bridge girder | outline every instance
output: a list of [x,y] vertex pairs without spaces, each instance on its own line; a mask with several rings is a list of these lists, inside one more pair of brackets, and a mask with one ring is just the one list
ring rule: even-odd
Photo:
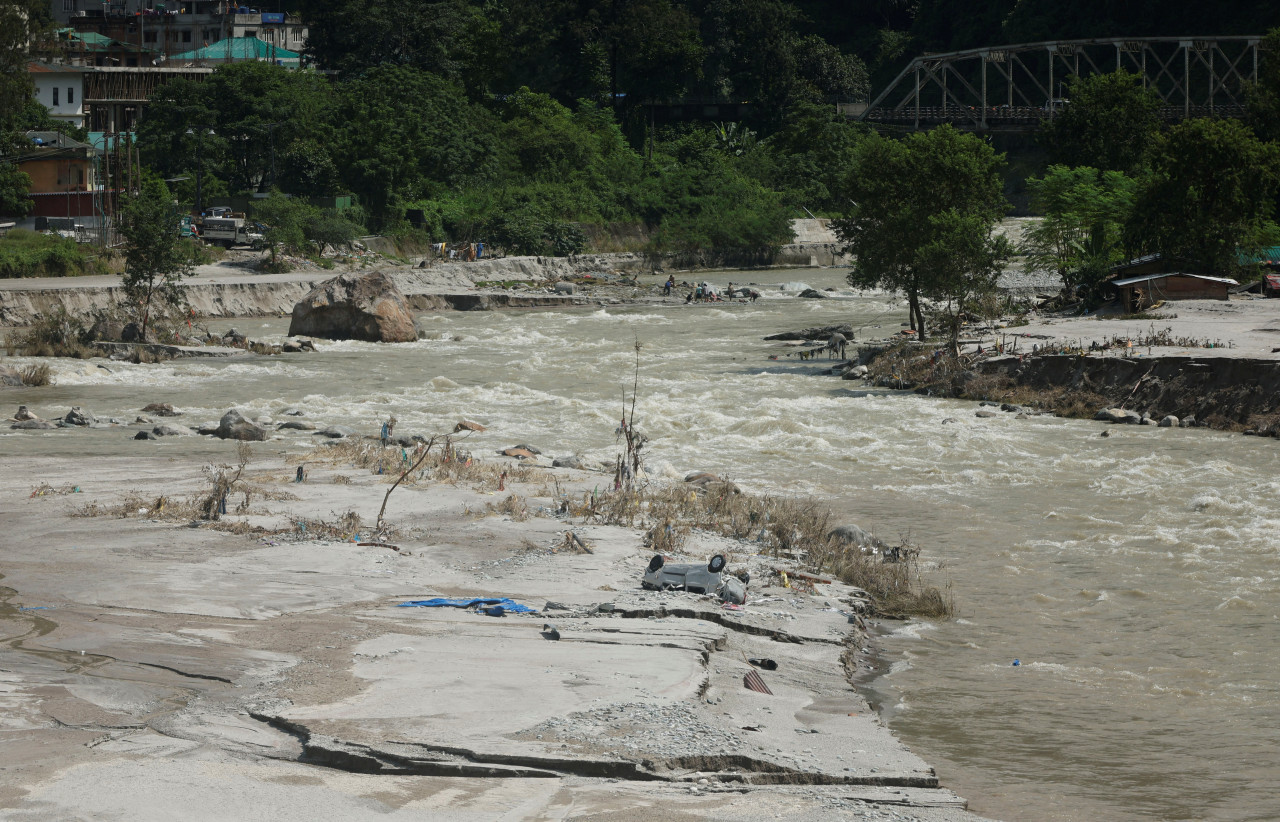
[[1039,128],[1043,119],[1054,117],[1061,106],[1062,92],[1068,77],[1093,75],[1123,69],[1139,74],[1164,103],[1161,114],[1168,121],[1206,115],[1243,116],[1243,86],[1257,80],[1260,35],[1213,37],[1106,38],[1051,41],[979,48],[943,53],[927,53],[913,60],[869,105],[859,120],[920,128],[948,122],[970,130],[1028,130]]

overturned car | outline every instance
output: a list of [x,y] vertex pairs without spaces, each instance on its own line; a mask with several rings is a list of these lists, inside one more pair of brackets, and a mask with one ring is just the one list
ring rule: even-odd
[[662,554],[657,554],[651,560],[642,579],[642,587],[652,590],[683,590],[687,592],[718,596],[721,600],[737,604],[745,603],[748,577],[745,573],[740,577],[725,573],[726,561],[724,555],[716,554],[705,564],[697,563],[670,563]]

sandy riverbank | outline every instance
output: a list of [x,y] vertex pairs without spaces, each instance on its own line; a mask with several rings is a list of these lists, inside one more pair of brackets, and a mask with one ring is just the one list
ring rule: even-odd
[[[89,817],[343,819],[844,819],[975,820],[922,762],[896,741],[845,678],[841,655],[862,637],[850,616],[859,592],[836,583],[810,595],[772,584],[750,546],[695,532],[685,549],[693,559],[723,551],[753,572],[752,602],[733,613],[696,594],[644,592],[637,583],[650,554],[635,530],[548,515],[561,493],[579,495],[604,481],[596,472],[515,469],[501,493],[492,474],[397,489],[387,509],[398,551],[357,544],[332,526],[349,510],[371,522],[389,485],[371,470],[309,458],[307,483],[292,482],[296,461],[274,442],[257,444],[246,474],[253,486],[247,511],[229,514],[220,530],[154,512],[162,494],[169,510],[208,486],[199,457],[7,459],[1,473],[0,624],[5,641],[0,804],[9,820]],[[544,612],[495,618],[454,609],[399,608],[399,602],[433,596],[507,596]],[[763,672],[773,696],[744,689],[745,657],[772,657],[780,668]],[[564,551],[564,534],[573,528],[595,553]],[[563,638],[549,642],[539,630],[550,619]],[[235,533],[253,525],[273,533]]]

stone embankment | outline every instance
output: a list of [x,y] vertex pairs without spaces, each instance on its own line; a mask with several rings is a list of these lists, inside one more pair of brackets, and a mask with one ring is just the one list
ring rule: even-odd
[[1272,359],[1212,357],[1185,355],[1137,358],[1052,355],[1026,358],[1004,357],[982,363],[978,373],[1006,378],[1012,386],[1042,392],[1047,407],[1072,403],[1076,395],[1093,395],[1106,401],[1107,406],[1130,409],[1155,421],[1167,416],[1227,430],[1251,430],[1273,436],[1280,435],[1280,361]]

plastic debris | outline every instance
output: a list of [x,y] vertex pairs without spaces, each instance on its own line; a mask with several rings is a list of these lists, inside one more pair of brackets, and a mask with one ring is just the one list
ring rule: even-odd
[[506,612],[517,613],[537,613],[537,609],[523,605],[506,598],[435,598],[426,600],[412,601],[402,603],[397,607],[443,607],[476,608],[487,606],[502,605]]

